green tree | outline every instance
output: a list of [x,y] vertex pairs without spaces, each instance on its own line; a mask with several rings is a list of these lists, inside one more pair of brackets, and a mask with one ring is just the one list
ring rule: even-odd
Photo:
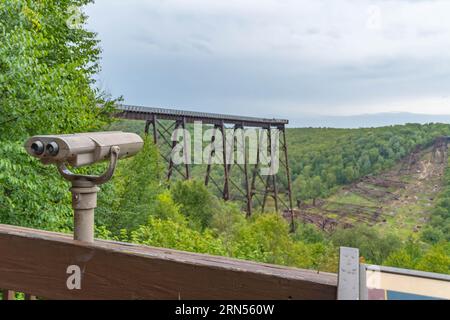
[[356,177],[357,176],[355,171],[353,167],[349,166],[347,166],[344,170],[345,181],[348,183],[353,181]]
[[9,143],[0,143],[0,223],[30,227],[48,230],[67,231],[71,229],[72,221],[71,197],[69,191],[69,185],[62,179],[57,171],[55,167],[44,166],[38,163],[26,153],[21,143],[7,142]]
[[430,243],[435,244],[445,239],[444,233],[440,230],[431,226],[427,226],[422,232],[421,234],[421,238],[422,240]]
[[450,274],[450,244],[447,242],[442,242],[425,249],[421,249],[420,245],[414,242],[410,242],[405,247],[390,254],[384,263],[385,265],[403,268],[412,269],[446,274]]
[[[10,139],[23,138],[29,135],[49,133],[68,133],[99,129],[108,119],[111,103],[105,99],[105,94],[93,88],[93,77],[99,70],[99,58],[100,50],[95,34],[84,29],[87,16],[81,15],[79,19],[80,24],[75,28],[69,28],[66,22],[75,12],[69,8],[77,8],[90,2],[89,0],[62,0],[58,1],[48,0],[35,1],[29,0],[3,0],[0,5],[0,138],[4,137]],[[99,104],[105,107],[98,108]]]
[[298,241],[302,241],[306,243],[322,243],[326,240],[324,234],[313,225],[311,224],[301,224],[299,225],[298,225],[296,230],[293,236],[294,239]]
[[220,205],[217,198],[212,195],[201,181],[193,180],[186,181],[178,181],[171,186],[171,192],[174,200],[180,207],[180,212],[189,219],[192,228],[203,229],[210,225],[210,222],[214,212],[219,209]]
[[232,248],[233,246],[235,233],[243,226],[247,223],[245,216],[242,212],[240,207],[238,203],[226,202],[222,202],[220,207],[215,211],[211,220],[210,226],[217,236],[221,238],[225,248],[227,254],[231,256],[233,252]]
[[[163,218],[170,216],[173,212],[175,204],[169,195],[164,195],[165,186],[161,182],[161,165],[157,148],[149,138],[145,138],[144,148],[132,158],[120,161],[118,169],[109,186],[110,189],[104,190],[99,194],[99,207],[96,215],[97,223],[105,226],[116,234],[122,229],[133,230],[146,223],[150,215],[154,215]],[[161,210],[163,206],[167,206],[166,211]]]
[[159,219],[154,217],[150,216],[148,222],[144,225],[140,226],[137,230],[131,232],[131,236],[129,240],[134,243],[143,244],[147,245],[181,250],[202,253],[206,253],[218,255],[226,255],[221,239],[219,239],[209,230],[205,230],[202,232],[189,228],[186,222]]
[[320,176],[316,176],[312,179],[311,184],[311,195],[313,199],[313,204],[315,207],[316,203],[316,199],[322,196],[323,194],[323,185]]
[[293,190],[295,197],[299,200],[306,200],[311,199],[311,195],[312,193],[310,180],[302,175],[299,175],[294,181],[292,185]]
[[435,245],[423,255],[423,256],[417,264],[416,269],[421,270],[438,273],[450,274],[450,243],[446,242],[447,243],[442,243]]
[[98,64],[100,51],[95,34],[85,30],[86,16],[81,16],[80,25],[75,29],[69,29],[66,23],[71,14],[69,7],[77,8],[91,1],[62,0],[58,1],[48,0],[2,0],[0,4],[0,185],[0,222],[52,230],[68,230],[72,229],[70,199],[67,185],[54,168],[43,166],[25,154],[22,146],[25,138],[35,134],[80,132],[100,129],[108,120],[111,106],[115,101],[107,99],[104,93],[94,89],[93,75],[100,69]]
[[401,247],[401,243],[397,236],[391,234],[385,235],[381,235],[373,228],[364,225],[360,225],[350,229],[341,229],[335,232],[331,237],[332,242],[339,247],[343,246],[350,247],[359,248],[361,257],[362,256],[371,263],[380,264],[393,252]]
[[419,243],[410,239],[403,247],[393,252],[387,257],[383,263],[384,265],[389,266],[408,269],[415,269],[422,255],[422,251]]
[[256,215],[251,222],[242,226],[236,233],[233,240],[234,246],[232,255],[239,258],[254,260],[269,263],[302,266],[312,266],[311,256],[307,252],[307,247],[299,242],[297,243],[292,240],[289,235],[288,224],[278,214],[264,214],[262,215]]

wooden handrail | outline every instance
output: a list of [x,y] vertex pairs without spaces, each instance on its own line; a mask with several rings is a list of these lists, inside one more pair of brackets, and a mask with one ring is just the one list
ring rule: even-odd
[[[117,242],[98,240],[91,245],[72,240],[70,235],[4,225],[0,225],[0,287],[41,297],[52,299],[235,299],[336,299],[337,291],[337,275],[227,258]],[[69,289],[67,285],[69,266],[76,266],[81,272],[81,289]]]

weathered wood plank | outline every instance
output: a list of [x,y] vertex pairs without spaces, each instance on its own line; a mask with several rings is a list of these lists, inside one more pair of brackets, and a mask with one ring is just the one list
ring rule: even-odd
[[[333,274],[284,267],[213,256],[182,252],[173,250],[106,241],[96,241],[92,244],[85,244],[72,240],[70,236],[61,234],[16,227],[0,225],[0,286],[21,292],[31,292],[35,295],[53,299],[335,299],[337,292],[337,277]],[[82,273],[81,290],[68,290],[66,283],[67,279],[70,275],[65,272],[70,265],[78,265]]]

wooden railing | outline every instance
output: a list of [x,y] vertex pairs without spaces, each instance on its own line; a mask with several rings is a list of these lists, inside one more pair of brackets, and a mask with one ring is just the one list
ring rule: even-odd
[[[241,299],[337,299],[337,275],[240,260],[116,242],[98,240],[91,244],[75,241],[68,235],[4,225],[0,225],[0,288],[8,289],[3,294],[4,299],[14,299],[14,292],[26,293],[25,299],[35,299],[35,296],[51,299]],[[76,269],[80,270],[80,278],[79,287],[74,288],[68,284],[76,273]]]

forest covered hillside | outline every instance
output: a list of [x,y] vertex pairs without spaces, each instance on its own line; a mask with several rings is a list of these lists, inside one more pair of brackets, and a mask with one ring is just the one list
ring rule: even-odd
[[[350,184],[369,174],[377,174],[394,166],[418,147],[425,148],[432,145],[437,137],[450,135],[450,124],[434,123],[430,124],[411,124],[372,128],[350,129],[318,128],[287,128],[287,141],[289,148],[289,162],[293,184],[294,199],[301,201],[311,201],[331,195],[341,186]],[[120,130],[143,134],[145,125],[144,121],[126,120],[118,120],[108,126],[107,130]],[[283,166],[280,170],[279,179],[281,193],[287,189],[287,181]],[[204,165],[196,165],[193,169],[195,178],[203,179]],[[215,174],[219,176],[224,174],[217,170]],[[213,192],[218,191],[212,188]]]
[[[389,256],[407,246],[416,247],[418,256],[436,247],[447,261],[450,257],[448,242],[448,214],[443,214],[436,218],[435,211],[442,212],[439,206],[447,202],[440,200],[448,182],[444,178],[444,173],[448,171],[446,146],[435,151],[436,143],[440,137],[450,135],[450,124],[409,124],[405,125],[363,129],[301,128],[292,128],[287,131],[293,180],[294,195],[297,202],[296,215],[298,226],[297,232],[290,237],[301,242],[326,243],[332,247],[336,245],[360,246],[367,261],[402,266],[397,263],[389,263]],[[113,129],[128,130],[142,133],[143,123],[136,121],[121,121],[111,124]],[[203,171],[194,169],[200,185]],[[237,212],[241,205],[238,200],[234,202]],[[212,188],[211,193],[216,197],[220,196]],[[282,188],[286,188],[286,181],[281,180]],[[443,224],[435,223],[440,219],[444,219]],[[436,151],[439,159],[434,159]],[[409,163],[415,158],[413,165]]]
[[321,129],[309,128],[292,129],[288,130],[288,138],[290,153],[290,162],[297,199],[305,200],[328,196],[333,190],[337,186],[351,183],[368,174],[377,174],[392,167],[399,161],[410,154],[418,146],[426,147],[432,145],[436,138],[449,135],[450,125],[446,124],[408,124],[394,126],[358,129],[339,129],[325,128]]

